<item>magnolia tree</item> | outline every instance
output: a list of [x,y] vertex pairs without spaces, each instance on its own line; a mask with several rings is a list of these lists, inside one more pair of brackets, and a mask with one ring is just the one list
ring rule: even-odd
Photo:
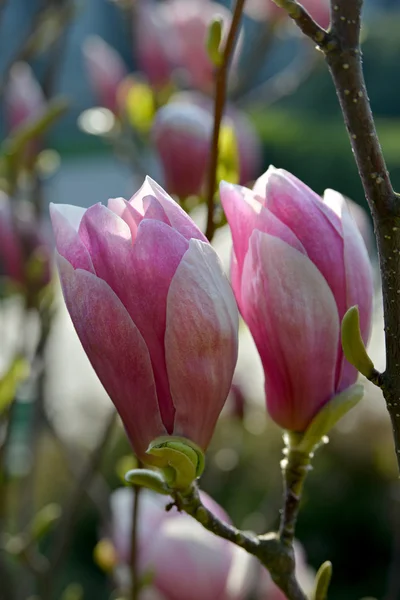
[[[398,204],[378,142],[362,72],[360,38],[362,0],[332,0],[331,7],[323,0],[300,4],[295,0],[235,1],[232,12],[213,2],[174,0],[154,4],[151,0],[133,3],[134,31],[141,76],[130,74],[118,53],[99,38],[87,39],[83,51],[89,77],[102,108],[89,110],[80,117],[81,127],[92,134],[93,111],[102,111],[105,136],[118,150],[134,147],[135,172],[142,170],[150,156],[158,161],[161,186],[149,176],[129,200],[119,197],[87,208],[53,203],[50,210],[56,245],[56,260],[66,306],[85,352],[121,418],[138,464],[125,475],[130,487],[116,491],[111,498],[111,516],[95,552],[98,563],[111,572],[124,598],[156,600],[327,599],[332,567],[328,560],[313,575],[294,536],[303,486],[316,451],[322,452],[331,428],[363,398],[363,386],[357,382],[358,371],[382,389],[392,421],[396,453],[400,454],[399,357]],[[244,11],[266,20],[274,31],[289,16],[324,56],[334,82],[376,232],[382,278],[387,356],[387,370],[379,374],[366,351],[372,320],[373,278],[368,251],[343,195],[328,189],[322,198],[291,173],[273,166],[260,176],[260,141],[246,116],[227,97],[228,84],[235,79],[242,46],[241,21]],[[237,529],[223,509],[200,488],[208,446],[230,390],[237,360],[240,318],[251,332],[264,369],[266,409],[283,433],[284,457],[281,463],[284,487],[279,529],[260,535]],[[23,223],[9,201],[20,185],[20,165],[35,178],[42,131],[60,112],[59,106],[49,107],[29,68],[22,63],[11,70],[7,99],[12,127],[22,124],[11,144],[0,208],[2,263],[8,280],[22,288],[28,305],[43,314],[43,293],[49,286],[48,245],[34,216]],[[62,560],[67,518],[55,560],[39,562],[32,539],[7,544],[5,550],[29,564],[39,579],[41,600],[51,598],[51,578]],[[212,242],[216,230],[227,224],[232,234],[230,273],[226,274]],[[204,233],[187,212],[202,203],[207,211]],[[5,379],[14,392],[19,380],[13,363]],[[51,511],[35,518],[45,528],[59,517]],[[45,338],[51,313],[48,302],[43,329]],[[79,504],[79,491],[71,507]]]

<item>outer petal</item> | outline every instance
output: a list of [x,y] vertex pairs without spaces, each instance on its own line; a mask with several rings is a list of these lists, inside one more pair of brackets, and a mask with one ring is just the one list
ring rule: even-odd
[[154,195],[163,208],[171,224],[171,226],[187,239],[195,238],[207,242],[206,238],[200,230],[194,223],[190,217],[181,208],[156,182],[149,177],[146,177],[145,181],[139,191],[130,199],[130,203],[138,210],[142,213],[141,205],[144,197],[148,195]]
[[339,321],[335,300],[324,278],[310,260],[281,240],[255,230],[251,237],[250,246],[243,270],[242,293],[243,314],[256,343],[265,370],[267,403],[270,416],[283,428],[296,431],[303,431],[319,408],[330,399],[335,389],[335,370],[339,339]]
[[151,357],[162,419],[169,433],[173,432],[174,410],[170,392],[164,353],[164,338],[166,319],[166,307],[168,290],[172,279],[179,264],[188,247],[188,241],[176,231],[164,223],[150,219],[143,219],[139,226],[135,242],[132,246],[129,228],[123,220],[101,205],[97,205],[88,210],[80,228],[80,235],[90,250],[97,275],[106,281],[122,302],[145,340]]
[[89,252],[80,238],[78,234],[79,225],[86,211],[82,207],[50,203],[50,214],[56,241],[56,246],[58,253],[71,263],[74,268],[79,268],[94,273],[94,267]]
[[338,306],[340,318],[342,318],[346,310],[346,286],[342,236],[331,221],[337,219],[335,215],[331,213],[332,220],[325,215],[330,208],[323,204],[321,200],[316,201],[314,193],[303,185],[299,186],[296,179],[287,175],[285,171],[271,169],[266,173],[266,181],[265,204],[275,215],[293,231],[303,245],[309,257],[326,279],[333,293]]
[[[332,190],[326,190],[324,199],[330,204],[334,202],[340,205],[344,243],[344,256],[346,280],[346,292],[347,308],[358,304],[360,319],[360,327],[363,340],[367,343],[370,335],[372,318],[373,284],[372,268],[363,238],[346,205],[344,197],[340,194]],[[341,376],[338,386],[338,391],[342,391],[356,381],[358,374],[355,368],[342,357],[343,363]]]
[[189,438],[205,449],[210,441],[217,419],[228,394],[237,358],[237,345],[238,313],[232,291],[224,274],[218,257],[211,246],[197,240],[191,240],[188,250],[182,260],[171,283],[167,301],[167,324],[165,338],[166,360],[172,396],[176,411],[174,433]]
[[239,274],[241,275],[246,254],[248,250],[250,236],[255,229],[268,233],[283,240],[301,252],[306,254],[303,246],[293,232],[270,211],[262,205],[253,192],[245,187],[231,184],[223,181],[220,186],[220,194],[221,200],[232,234],[234,250],[237,261]]
[[124,307],[107,283],[90,273],[79,269],[75,271],[67,260],[58,255],[58,264],[65,301],[76,330],[88,358],[117,409],[121,417],[135,452],[139,457],[143,457],[149,443],[156,437],[167,433],[162,423],[158,406],[152,369],[149,354],[143,338]]

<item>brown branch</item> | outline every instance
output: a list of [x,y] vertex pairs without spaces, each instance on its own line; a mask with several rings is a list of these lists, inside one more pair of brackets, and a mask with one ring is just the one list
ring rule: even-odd
[[206,195],[208,212],[207,213],[207,222],[205,235],[211,241],[215,232],[214,213],[215,205],[214,198],[216,190],[216,179],[218,163],[219,146],[219,135],[225,106],[228,74],[229,68],[233,53],[240,25],[245,0],[237,0],[233,14],[232,20],[222,56],[222,61],[220,66],[216,68],[215,77],[214,123],[211,143]]
[[[344,119],[366,197],[372,214],[377,241],[382,281],[386,348],[386,370],[377,381],[383,392],[392,423],[397,460],[400,470],[400,251],[400,204],[392,186],[375,127],[364,79],[360,43],[362,0],[331,0],[331,27],[319,44],[320,48],[324,53],[336,89]],[[304,27],[304,9],[300,9],[303,21],[290,14],[305,33],[315,41],[315,27],[309,21],[311,17],[305,18],[308,26]],[[298,4],[293,0],[275,0],[280,6]]]
[[313,40],[318,45],[326,45],[329,40],[329,35],[322,27],[317,24],[303,6],[295,0],[273,0],[276,5],[284,9],[306,36]]
[[258,536],[239,530],[235,527],[218,519],[213,513],[202,504],[197,488],[193,486],[187,494],[176,494],[175,503],[178,509],[188,513],[212,533],[237,545],[256,557],[269,571],[275,583],[285,594],[288,600],[307,600],[295,577],[295,565],[293,547],[285,543],[274,533]]

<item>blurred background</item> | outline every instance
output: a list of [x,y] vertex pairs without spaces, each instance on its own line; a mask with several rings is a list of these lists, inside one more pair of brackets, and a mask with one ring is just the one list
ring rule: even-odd
[[[50,202],[88,206],[118,196],[130,198],[148,174],[166,188],[204,229],[206,217],[204,194],[213,117],[213,68],[204,46],[208,26],[214,14],[220,14],[227,32],[231,16],[229,4],[199,0],[0,0],[0,579],[0,600],[100,600],[127,598],[121,567],[130,560],[118,548],[112,493],[124,485],[123,475],[135,462],[111,404],[84,354],[65,308],[53,263],[53,242],[49,228],[48,207]],[[270,164],[287,169],[319,193],[330,186],[353,200],[352,208],[377,271],[373,236],[362,190],[330,78],[321,55],[270,0],[247,0],[241,33],[230,71],[227,102],[221,135],[217,178],[250,185]],[[296,534],[302,545],[300,562],[308,574],[326,560],[333,561],[334,574],[329,596],[330,600],[400,599],[400,495],[389,420],[380,392],[367,382],[367,397],[334,431],[328,445],[318,452],[306,485]],[[282,448],[281,431],[269,420],[264,407],[263,372],[249,332],[241,324],[240,355],[234,383],[211,446],[201,487],[223,507],[237,527],[262,533],[277,527],[282,491],[280,465]],[[365,0],[363,38],[365,76],[378,130],[395,189],[400,187],[399,0]],[[246,573],[251,585],[228,596],[207,595],[204,600],[281,598],[254,568]],[[378,274],[376,272],[376,311],[370,353],[378,369],[384,369],[383,327]],[[218,213],[214,243],[228,269],[231,241],[222,214]],[[192,600],[156,589],[147,572],[141,599]],[[325,0],[308,0],[303,3],[323,27],[329,24],[329,6]],[[127,511],[128,530],[131,507],[117,509],[118,516]]]

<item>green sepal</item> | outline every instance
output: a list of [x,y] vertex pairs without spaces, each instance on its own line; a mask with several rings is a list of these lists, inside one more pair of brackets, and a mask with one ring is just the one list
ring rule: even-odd
[[166,483],[164,478],[161,473],[156,472],[149,469],[134,469],[127,472],[125,476],[125,479],[128,483],[150,489],[160,494],[169,495],[170,491]]
[[[330,399],[318,412],[304,433],[298,434],[294,434],[290,431],[291,439],[291,445],[300,452],[311,453],[323,440],[323,439],[342,417],[358,403],[362,398],[365,390],[361,384],[355,384],[339,394]],[[293,436],[296,436],[295,442]]]
[[329,561],[325,561],[320,567],[316,575],[315,583],[315,587],[313,596],[313,600],[326,600],[329,586],[331,580],[332,574],[332,563]]
[[375,369],[373,362],[368,355],[363,341],[361,336],[359,314],[358,306],[353,306],[347,310],[343,318],[341,328],[341,335],[343,351],[345,356],[349,363],[353,365],[359,372],[369,379],[374,375]]
[[223,59],[223,55],[220,49],[222,37],[223,27],[223,19],[219,16],[215,16],[213,20],[210,22],[207,33],[206,42],[206,47],[208,55],[213,64],[217,67],[221,66]]
[[151,460],[151,463],[162,471],[166,484],[173,489],[184,490],[190,487],[194,480],[198,478],[202,473],[204,469],[204,455],[201,448],[188,439],[182,437],[168,436],[162,436],[151,442],[146,452]]

